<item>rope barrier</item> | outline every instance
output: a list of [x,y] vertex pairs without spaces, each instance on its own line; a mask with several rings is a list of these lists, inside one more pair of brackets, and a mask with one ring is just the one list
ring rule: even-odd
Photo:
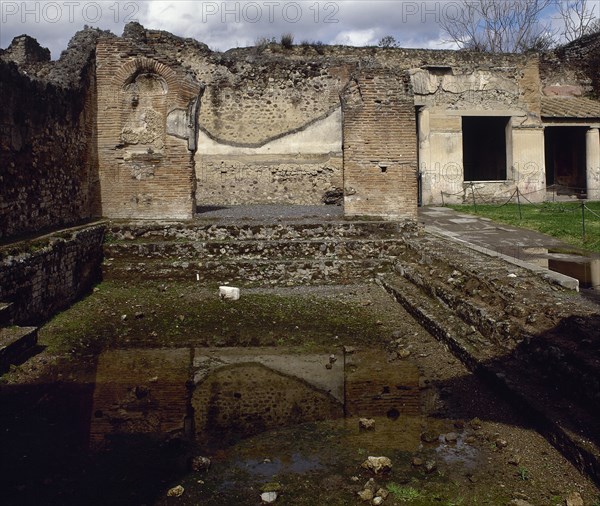
[[600,218],[600,214],[597,213],[593,210],[588,207],[584,204],[584,208],[593,215],[597,217],[598,218]]
[[[519,216],[519,220],[523,220],[521,197],[531,206],[540,209],[541,212],[552,213],[563,213],[568,212],[572,213],[581,212],[582,240],[586,242],[586,235],[585,210],[595,217],[600,219],[600,214],[586,206],[583,200],[578,203],[574,202],[552,202],[534,203],[526,196],[543,190],[538,190],[522,193],[517,185],[512,193],[507,200],[500,204],[493,203],[480,194],[479,189],[475,186],[474,182],[470,182],[469,187],[471,190],[472,204],[475,214],[478,214],[477,203],[493,208],[499,209],[511,203],[516,195]],[[451,196],[462,195],[465,201],[468,200],[467,187],[463,191],[451,194],[447,192],[441,191],[442,201],[444,206],[444,195]]]
[[[554,185],[544,186],[544,187],[526,192],[519,191],[519,196],[524,197],[537,193],[544,192],[548,193],[549,191],[560,190],[572,190],[584,192],[586,188],[577,187],[573,187],[553,184]],[[442,190],[440,192],[443,196],[447,196],[449,197],[461,195],[465,195],[467,188],[466,188],[455,193],[452,193]],[[469,182],[469,188],[473,189],[478,192],[480,190],[475,186],[475,182]],[[489,204],[493,204],[492,200],[487,200],[481,196],[480,197],[481,201]],[[537,204],[530,201],[529,202],[535,205]],[[514,197],[514,193],[511,197]]]
[[[563,213],[568,212],[572,213],[581,212],[581,235],[584,242],[586,241],[586,227],[585,210],[597,218],[600,218],[600,214],[586,206],[583,200],[579,203],[573,202],[556,202],[553,194],[553,199],[552,203],[557,204],[551,208],[548,201],[537,203],[533,202],[526,196],[541,192],[548,192],[551,188],[554,194],[559,190],[585,190],[585,188],[568,187],[560,185],[554,185],[546,186],[542,188],[523,193],[520,190],[518,185],[507,200],[501,204],[495,203],[481,195],[480,190],[476,187],[474,182],[469,182],[469,187],[471,191],[472,205],[477,215],[477,203],[483,204],[490,207],[497,208],[501,208],[509,204],[516,197],[519,215],[519,220],[522,220],[521,197],[530,205],[539,209],[543,212],[552,213]],[[462,195],[466,202],[467,197],[467,187],[456,193],[450,193],[441,191],[442,203],[444,205],[444,195],[451,197],[454,196]]]
[[455,196],[460,195],[465,193],[465,191],[464,189],[456,193],[452,193],[446,192],[442,190],[441,192],[443,195],[450,196]]

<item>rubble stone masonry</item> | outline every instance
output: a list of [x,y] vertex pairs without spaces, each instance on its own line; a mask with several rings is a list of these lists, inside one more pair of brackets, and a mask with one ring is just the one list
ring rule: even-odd
[[102,247],[104,236],[104,225],[99,224],[56,234],[32,243],[25,242],[0,249],[0,301],[12,303],[11,314],[13,323],[21,325],[35,325],[54,315],[58,311],[66,308],[86,292],[101,277]]
[[64,88],[51,83],[32,79],[20,71],[14,63],[0,60],[0,95],[2,102],[0,109],[0,239],[73,224],[89,218],[94,214],[94,207],[99,201],[97,197],[94,136],[95,128],[95,69],[92,64],[82,71],[82,83],[80,87]]
[[[342,195],[345,215],[366,215],[394,219],[415,219],[419,192],[423,203],[437,203],[444,193],[460,202],[471,186],[464,180],[462,118],[472,116],[506,118],[506,178],[496,181],[483,174],[478,189],[493,198],[512,191],[514,184],[543,196],[544,179],[543,124],[540,117],[540,98],[544,93],[589,96],[598,95],[597,35],[586,37],[548,54],[496,55],[472,52],[390,48],[358,48],[304,44],[287,48],[275,43],[217,53],[202,43],[129,23],[121,37],[91,28],[77,33],[59,60],[50,61],[48,52],[28,36],[20,36],[5,50],[0,49],[0,89],[4,106],[0,109],[0,239],[71,225],[96,216],[123,219],[191,219],[199,206],[265,203],[320,204],[326,195]],[[523,167],[533,167],[536,174],[524,174]]]

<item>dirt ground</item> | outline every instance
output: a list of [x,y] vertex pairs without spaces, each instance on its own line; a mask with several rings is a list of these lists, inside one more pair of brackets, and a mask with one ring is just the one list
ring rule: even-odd
[[[243,290],[240,301],[220,301],[215,286],[204,287],[189,283],[155,283],[139,281],[134,286],[108,281],[97,286],[93,293],[40,329],[40,353],[0,378],[0,426],[5,428],[0,438],[2,453],[0,472],[6,478],[3,504],[260,504],[260,492],[272,486],[279,492],[278,503],[299,505],[326,504],[364,504],[357,495],[370,477],[390,492],[384,504],[562,505],[579,494],[586,506],[600,505],[600,491],[568,462],[515,411],[471,373],[376,284]],[[419,369],[421,415],[376,418],[374,431],[359,431],[356,418],[283,428],[238,441],[200,447],[179,434],[125,435],[104,453],[88,453],[89,399],[94,389],[96,359],[106,349],[186,348],[206,346],[294,346],[299,353],[337,353],[346,346],[379,351],[392,364],[410,360]],[[378,476],[360,467],[368,455],[385,455],[393,461],[392,471]],[[212,467],[204,473],[189,472],[187,458],[198,453],[212,458]],[[182,497],[167,497],[167,491],[178,484],[185,488]]]

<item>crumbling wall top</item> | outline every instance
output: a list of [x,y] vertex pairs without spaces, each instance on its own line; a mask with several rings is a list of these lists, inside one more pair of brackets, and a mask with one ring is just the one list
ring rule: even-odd
[[31,80],[37,80],[63,88],[79,88],[84,84],[87,70],[94,60],[96,43],[100,37],[110,37],[117,38],[111,32],[93,28],[85,28],[74,35],[71,39],[66,50],[62,52],[58,60],[51,62],[49,49],[43,47],[32,37],[25,35],[15,37],[10,45],[6,50],[0,51],[0,60],[14,63],[21,73],[26,74]]
[[600,32],[596,32],[573,41],[553,51],[542,53],[540,57],[540,64],[541,78],[544,85],[544,94],[551,96],[583,96],[600,97]]

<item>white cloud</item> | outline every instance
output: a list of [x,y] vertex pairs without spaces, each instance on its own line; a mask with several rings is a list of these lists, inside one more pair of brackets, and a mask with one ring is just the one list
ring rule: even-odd
[[141,19],[149,3],[134,1],[116,1],[96,0],[92,1],[80,0],[29,0],[23,1],[1,0],[0,5],[0,47],[7,47],[15,36],[26,34],[36,38],[41,45],[50,48],[53,58],[57,58],[62,50],[66,49],[68,42],[75,32],[82,29],[85,25],[108,29],[116,33],[122,32],[123,27],[128,21]]
[[335,44],[353,46],[362,46],[377,45],[378,39],[376,36],[375,29],[368,29],[364,30],[359,30],[343,31],[338,33],[332,42]]
[[165,30],[184,37],[191,37],[207,44],[213,49],[224,50],[234,47],[252,45],[261,37],[279,37],[284,33],[292,33],[297,43],[304,41],[316,41],[354,45],[373,45],[386,35],[394,36],[401,46],[410,47],[443,48],[438,22],[440,17],[450,15],[459,3],[454,0],[188,0],[28,0],[1,0],[0,47],[7,47],[15,36],[26,33],[38,39],[41,44],[50,48],[55,59],[65,47],[72,35],[85,24],[111,30],[120,35],[127,20],[137,20],[148,28]]

